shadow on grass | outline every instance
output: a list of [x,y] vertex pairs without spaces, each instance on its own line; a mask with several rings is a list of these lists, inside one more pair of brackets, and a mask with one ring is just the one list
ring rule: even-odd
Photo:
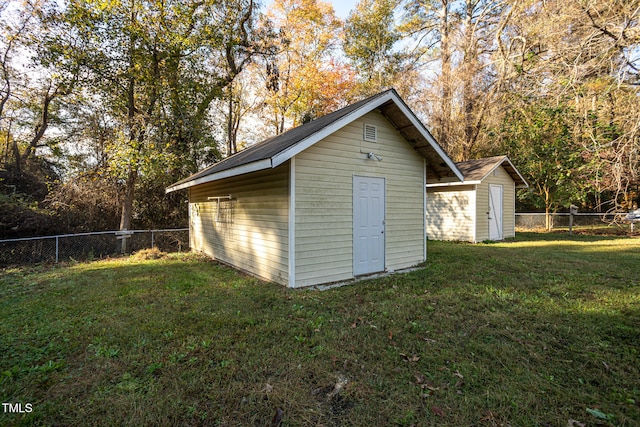
[[[187,257],[139,262],[119,260],[0,277],[0,401],[34,403],[31,415],[0,414],[0,425],[269,425],[277,408],[282,408],[286,425],[566,425],[571,418],[590,425],[632,426],[640,416],[640,374],[638,370],[640,306],[637,289],[640,267],[635,254],[615,252],[608,258],[581,248],[608,243],[609,239],[535,245],[532,240],[479,245],[430,242],[426,268],[408,274],[394,275],[324,292],[290,290],[252,278],[213,262]],[[594,418],[585,408],[598,409],[610,419]]]

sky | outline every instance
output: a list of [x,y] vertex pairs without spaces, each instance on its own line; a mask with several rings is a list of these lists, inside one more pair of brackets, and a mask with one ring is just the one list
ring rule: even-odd
[[[333,4],[333,6],[337,16],[343,19],[347,18],[350,11],[355,8],[355,6],[358,0],[324,0]],[[265,4],[264,10],[266,11],[273,0],[267,0],[263,3]]]
[[330,1],[333,5],[337,16],[343,19],[347,18],[350,11],[356,7],[357,0],[334,0]]

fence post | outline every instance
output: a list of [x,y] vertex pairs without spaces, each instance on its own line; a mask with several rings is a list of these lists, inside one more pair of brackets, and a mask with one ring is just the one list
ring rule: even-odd
[[151,249],[154,249],[154,232],[152,229],[151,234]]
[[572,204],[573,205],[570,205],[569,213],[570,211],[569,222],[569,234],[572,235],[572,231],[573,225],[574,215],[577,214],[578,208],[578,207]]
[[56,243],[55,256],[55,262],[56,264],[59,263],[59,236],[56,236],[55,239]]

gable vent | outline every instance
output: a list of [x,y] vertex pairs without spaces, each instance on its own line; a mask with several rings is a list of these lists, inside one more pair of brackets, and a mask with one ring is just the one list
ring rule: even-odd
[[377,142],[377,127],[373,125],[364,123],[364,140],[370,142]]

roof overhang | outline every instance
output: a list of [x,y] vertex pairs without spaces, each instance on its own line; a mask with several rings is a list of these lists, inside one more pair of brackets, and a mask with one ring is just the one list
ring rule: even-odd
[[481,184],[481,181],[475,180],[471,180],[473,181],[450,182],[445,182],[429,183],[425,186],[428,188],[451,187],[465,186],[472,185],[477,185]]
[[[527,182],[507,156],[503,156],[479,179],[471,179],[463,180],[460,182],[435,182],[427,183],[426,187],[428,188],[449,187],[471,185],[478,185],[482,183],[482,181],[494,172],[501,165],[514,181],[516,188],[528,188],[529,186]],[[462,163],[468,163],[467,161]]]
[[528,188],[529,186],[524,178],[513,164],[508,157],[505,156],[505,160],[501,164],[501,165],[513,179],[516,184],[516,188]]
[[193,186],[215,181],[221,179],[258,171],[274,167],[270,158],[242,165],[232,169],[225,170],[198,178],[184,182],[180,182],[165,189],[165,193],[168,193],[188,188]]
[[439,180],[459,182],[463,180],[462,174],[426,128],[394,90],[388,90],[373,98],[358,108],[339,118],[299,141],[268,158],[244,164],[218,172],[183,180],[165,189],[167,193],[226,178],[276,167],[284,163],[321,140],[368,113],[377,109],[391,122],[396,129],[427,162],[427,176],[435,176]]

